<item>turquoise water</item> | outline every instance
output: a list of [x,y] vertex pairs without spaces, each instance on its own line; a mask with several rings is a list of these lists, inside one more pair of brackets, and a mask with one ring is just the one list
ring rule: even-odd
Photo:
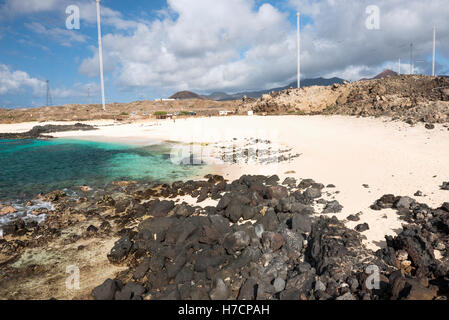
[[84,185],[92,187],[100,187],[113,181],[124,180],[137,180],[171,182],[177,180],[185,180],[200,173],[202,166],[186,166],[173,164],[170,160],[170,145],[157,145],[145,147],[138,147],[126,145],[64,139],[45,140],[0,140],[0,200],[26,198],[58,189],[75,188]]

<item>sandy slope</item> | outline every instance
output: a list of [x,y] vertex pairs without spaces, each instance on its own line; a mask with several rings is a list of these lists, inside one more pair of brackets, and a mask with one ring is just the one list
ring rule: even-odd
[[[93,132],[67,132],[55,134],[55,136],[97,140],[127,142],[142,145],[164,140],[203,143],[203,154],[207,155],[212,144],[227,146],[244,143],[245,138],[268,139],[279,144],[280,148],[293,148],[292,153],[301,153],[300,157],[289,162],[272,165],[247,164],[243,163],[217,166],[215,170],[230,179],[238,178],[241,174],[277,174],[282,178],[289,176],[300,178],[311,178],[326,185],[331,183],[337,185],[336,189],[325,189],[331,193],[327,198],[336,198],[344,207],[344,211],[336,216],[342,219],[359,212],[363,212],[361,221],[347,223],[351,227],[367,221],[371,229],[363,234],[367,236],[366,243],[373,248],[381,245],[385,235],[392,233],[402,225],[394,212],[386,210],[381,212],[369,210],[369,206],[382,195],[389,193],[412,196],[419,189],[427,196],[416,199],[436,207],[449,200],[449,193],[438,189],[442,182],[449,180],[449,131],[438,124],[435,130],[426,130],[422,124],[413,127],[401,122],[392,122],[385,119],[377,119],[336,116],[313,116],[309,117],[291,116],[253,117],[201,118],[171,121],[145,122],[112,126],[108,123],[101,122],[100,130]],[[26,125],[13,125],[0,125],[0,131],[7,132],[14,128],[29,129]],[[362,184],[367,184],[370,188],[365,188]]]

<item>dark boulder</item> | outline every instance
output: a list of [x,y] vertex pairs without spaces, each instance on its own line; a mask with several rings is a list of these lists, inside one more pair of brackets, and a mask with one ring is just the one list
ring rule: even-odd
[[306,214],[294,214],[292,217],[292,229],[294,232],[309,233],[311,232],[312,224],[312,222],[310,216]]
[[227,252],[232,255],[239,251],[241,251],[247,247],[250,243],[250,238],[246,232],[242,231],[238,231],[227,236],[224,241],[223,245]]
[[133,244],[129,237],[130,236],[124,236],[119,240],[115,243],[114,247],[113,247],[108,255],[107,254],[108,259],[111,263],[118,264],[124,261],[127,257],[131,249]]
[[327,203],[323,211],[324,214],[334,213],[338,213],[342,211],[343,207],[338,201],[334,200]]
[[141,285],[133,283],[127,283],[121,290],[116,292],[115,295],[115,300],[142,300],[142,295],[146,292],[145,288]]
[[361,233],[370,229],[368,224],[366,223],[362,224],[360,224],[355,227],[355,230]]
[[114,300],[115,294],[117,290],[121,287],[119,282],[115,281],[116,280],[107,279],[104,283],[97,287],[93,289],[92,294],[91,292],[92,295],[95,300]]

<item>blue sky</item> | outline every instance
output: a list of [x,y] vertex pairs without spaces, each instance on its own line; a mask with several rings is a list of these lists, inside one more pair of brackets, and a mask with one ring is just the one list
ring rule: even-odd
[[[350,80],[373,76],[388,67],[396,70],[398,57],[403,61],[403,71],[408,70],[410,42],[416,42],[416,59],[425,61],[416,63],[416,72],[430,74],[431,56],[431,28],[428,24],[430,16],[438,27],[438,48],[437,73],[444,74],[449,69],[448,40],[447,6],[443,1],[435,0],[424,6],[421,1],[398,1],[330,0],[150,0],[102,0],[103,38],[105,49],[106,102],[119,102],[166,97],[179,90],[191,90],[201,93],[220,91],[232,92],[268,88],[290,83],[296,76],[296,9],[302,12],[303,45],[302,60],[302,78],[338,76]],[[92,103],[99,103],[99,87],[95,6],[93,0],[1,0],[0,8],[0,107],[12,108],[41,106],[45,104],[45,80],[50,79],[54,105],[88,102],[87,92],[90,87]],[[367,30],[364,26],[366,18],[365,8],[373,2],[380,8],[380,30]],[[80,9],[80,30],[66,30],[67,5],[77,5]]]

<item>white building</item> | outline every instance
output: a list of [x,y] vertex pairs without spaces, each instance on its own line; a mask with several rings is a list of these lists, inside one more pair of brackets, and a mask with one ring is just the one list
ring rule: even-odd
[[230,114],[232,114],[232,112],[230,111],[222,110],[224,111],[220,111],[219,114],[221,116],[226,116]]

